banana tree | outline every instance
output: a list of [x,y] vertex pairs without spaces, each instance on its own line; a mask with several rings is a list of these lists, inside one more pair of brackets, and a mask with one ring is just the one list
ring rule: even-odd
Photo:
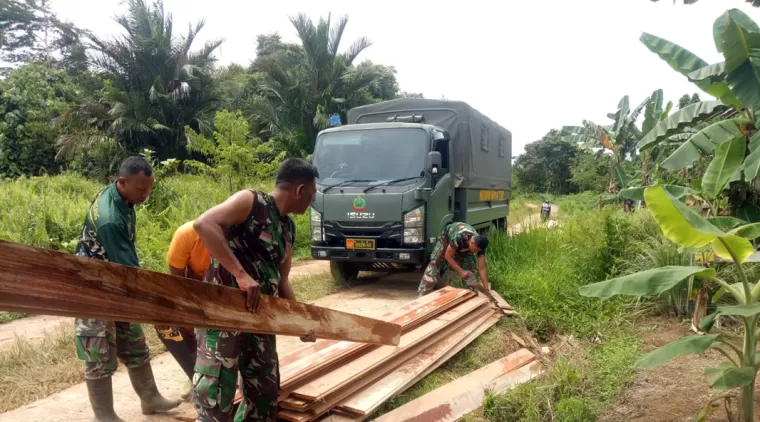
[[[691,278],[698,282],[711,282],[721,286],[721,290],[733,296],[738,305],[719,306],[715,312],[701,320],[701,330],[709,332],[717,315],[731,315],[742,319],[744,331],[742,344],[738,343],[720,334],[689,335],[645,355],[637,363],[638,368],[648,368],[663,364],[678,356],[692,354],[701,354],[710,349],[716,350],[727,359],[717,367],[705,369],[706,381],[714,388],[726,391],[740,387],[740,420],[746,422],[753,421],[754,388],[757,371],[760,366],[757,362],[757,340],[756,333],[760,311],[760,281],[748,279],[742,265],[755,250],[749,240],[760,237],[760,223],[745,224],[727,230],[704,218],[684,204],[663,185],[645,188],[643,195],[651,212],[665,237],[684,248],[711,253],[733,262],[741,279],[740,283],[730,284],[716,276],[715,269],[696,266],[672,266],[657,268],[585,286],[580,289],[581,296],[607,298],[617,295],[658,295],[672,289]],[[703,421],[712,409],[712,402],[727,397],[723,395],[708,402],[696,420]],[[729,170],[721,167],[714,174],[718,184]]]
[[[702,155],[717,154],[719,146],[727,144],[721,148],[735,150],[727,145],[740,138],[746,147],[740,165],[729,177],[730,187],[729,201],[732,215],[737,215],[742,206],[755,206],[751,204],[745,205],[747,182],[752,182],[760,173],[760,140],[756,136],[756,111],[760,106],[760,63],[756,64],[753,59],[760,51],[760,27],[740,10],[731,9],[719,17],[714,24],[713,32],[716,49],[725,57],[723,62],[709,64],[684,48],[664,39],[645,33],[639,38],[643,44],[665,61],[674,69],[685,76],[703,91],[717,98],[717,101],[704,101],[687,106],[655,125],[637,144],[642,151],[647,151],[676,134],[683,133],[683,129],[701,122],[710,122],[704,128],[688,136],[678,148],[659,165],[669,170],[681,170],[691,167]],[[714,199],[721,191],[714,191],[714,186],[707,186],[705,191],[708,195],[707,199]]]
[[615,113],[609,113],[608,117],[614,121],[611,125],[600,125],[584,119],[584,126],[566,126],[562,128],[563,140],[579,145],[584,148],[595,150],[600,149],[611,152],[611,175],[610,185],[611,189],[615,184],[621,189],[628,186],[629,180],[621,163],[628,157],[635,154],[635,141],[640,138],[641,134],[635,123],[643,110],[650,101],[649,97],[631,111],[630,107],[629,98],[626,94],[619,102]]

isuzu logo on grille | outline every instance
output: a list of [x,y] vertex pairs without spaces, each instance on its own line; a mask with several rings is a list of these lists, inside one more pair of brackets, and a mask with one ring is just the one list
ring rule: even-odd
[[365,209],[366,203],[365,199],[358,195],[353,202],[353,211],[346,214],[349,219],[375,219],[375,213],[368,213]]

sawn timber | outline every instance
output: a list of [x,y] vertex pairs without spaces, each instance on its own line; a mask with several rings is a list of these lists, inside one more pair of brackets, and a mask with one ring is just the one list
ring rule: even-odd
[[313,329],[317,338],[387,345],[399,345],[401,325],[270,296],[262,295],[258,311],[251,313],[245,309],[245,294],[241,290],[49,250],[0,240],[0,310],[37,314],[79,317],[121,321],[282,335],[301,336]]

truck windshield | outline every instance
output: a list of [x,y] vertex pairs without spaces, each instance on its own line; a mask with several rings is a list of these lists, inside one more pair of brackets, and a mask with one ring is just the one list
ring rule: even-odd
[[424,173],[427,138],[427,132],[422,129],[411,129],[389,128],[331,132],[320,135],[315,146],[314,163],[320,172],[320,183],[331,184],[353,179],[361,179],[355,185],[364,185],[381,181],[417,177]]

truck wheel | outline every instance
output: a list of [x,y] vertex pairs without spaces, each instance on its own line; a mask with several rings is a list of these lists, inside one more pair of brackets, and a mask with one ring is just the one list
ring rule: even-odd
[[358,276],[359,270],[353,264],[345,262],[334,261],[330,261],[330,268],[332,276],[335,281],[339,283],[350,283],[356,280]]

